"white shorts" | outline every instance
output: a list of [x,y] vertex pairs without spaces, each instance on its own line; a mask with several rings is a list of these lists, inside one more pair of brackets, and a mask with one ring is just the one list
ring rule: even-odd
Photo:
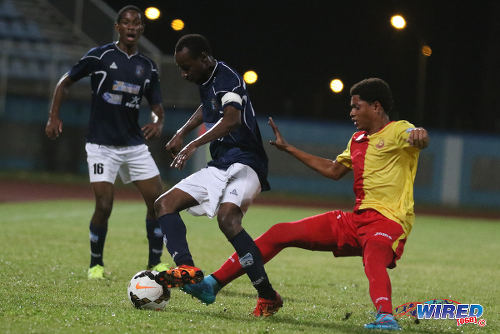
[[112,146],[87,143],[85,147],[86,148],[90,182],[109,182],[114,184],[117,174],[119,174],[122,182],[126,184],[134,181],[145,180],[159,175],[159,171],[150,153],[148,148],[145,144],[130,146]]
[[187,211],[196,216],[206,215],[211,218],[217,215],[220,204],[228,202],[233,203],[239,207],[244,215],[254,199],[261,191],[261,187],[259,179],[255,171],[249,166],[239,163],[234,163],[226,170],[222,170],[212,166],[206,167],[184,179],[178,183],[173,187],[179,189],[191,195],[200,204],[190,208]]

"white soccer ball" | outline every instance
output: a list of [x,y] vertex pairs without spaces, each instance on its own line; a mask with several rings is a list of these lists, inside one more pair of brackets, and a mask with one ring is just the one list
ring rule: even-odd
[[155,274],[158,272],[144,270],[135,274],[130,281],[127,290],[128,298],[136,308],[143,309],[161,310],[165,308],[170,298],[170,289],[164,288],[156,282],[151,274]]

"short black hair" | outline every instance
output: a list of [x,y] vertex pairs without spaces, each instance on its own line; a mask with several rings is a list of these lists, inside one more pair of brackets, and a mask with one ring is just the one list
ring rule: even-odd
[[202,35],[198,34],[186,34],[180,38],[176,44],[175,48],[175,52],[180,52],[183,48],[187,48],[192,58],[197,58],[201,56],[204,51],[208,55],[212,55],[212,52],[209,41]]
[[387,83],[383,80],[379,78],[367,78],[353,85],[350,90],[350,95],[360,95],[361,100],[372,103],[378,101],[382,106],[387,114],[392,110],[394,102],[391,89]]
[[119,23],[123,16],[123,15],[125,12],[130,10],[135,11],[139,14],[142,22],[143,22],[143,17],[142,12],[137,6],[131,5],[127,5],[119,10],[116,17],[116,23]]

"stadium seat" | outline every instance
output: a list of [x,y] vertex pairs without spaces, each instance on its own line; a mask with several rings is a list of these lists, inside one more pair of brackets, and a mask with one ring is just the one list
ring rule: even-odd
[[21,15],[14,6],[13,1],[9,0],[4,0],[0,2],[0,17],[16,19],[21,17]]

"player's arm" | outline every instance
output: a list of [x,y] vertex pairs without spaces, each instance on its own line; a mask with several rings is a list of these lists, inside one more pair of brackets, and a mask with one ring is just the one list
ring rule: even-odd
[[144,134],[145,139],[149,140],[149,139],[160,136],[162,132],[164,121],[164,110],[161,104],[156,104],[151,106],[152,112],[152,122],[147,124],[141,128]]
[[192,141],[181,150],[172,163],[171,166],[179,169],[182,169],[185,163],[191,156],[198,147],[217,139],[225,136],[233,130],[241,125],[241,111],[232,105],[228,104],[223,108],[224,115],[213,127]]
[[409,136],[407,141],[410,145],[420,149],[422,149],[426,148],[429,144],[429,136],[427,130],[423,128],[419,127],[420,128],[414,128],[409,132]]
[[51,139],[56,139],[62,132],[63,124],[59,116],[59,112],[61,104],[63,99],[68,93],[68,88],[75,82],[69,77],[68,72],[61,77],[56,86],[53,95],[49,112],[48,120],[46,125],[45,132],[47,136]]
[[270,144],[283,151],[288,153],[309,167],[326,177],[331,179],[338,180],[351,170],[342,164],[332,160],[310,154],[297,148],[286,141],[275,124],[272,118],[270,117],[268,122],[272,129],[276,137],[275,141],[270,141]]
[[200,105],[183,126],[179,129],[177,131],[174,135],[165,146],[166,150],[171,152],[173,158],[178,154],[182,147],[183,143],[184,136],[191,132],[194,129],[203,123],[202,105]]

